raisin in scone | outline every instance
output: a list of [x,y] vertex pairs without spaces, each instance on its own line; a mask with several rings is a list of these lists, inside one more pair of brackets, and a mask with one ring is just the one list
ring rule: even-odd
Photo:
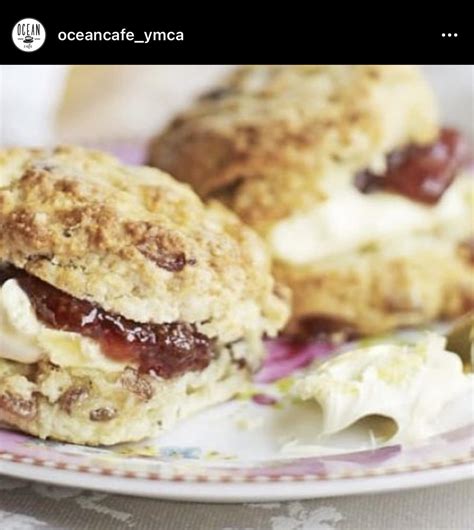
[[473,182],[466,169],[466,144],[458,131],[440,127],[433,93],[417,69],[409,66],[267,66],[241,67],[178,117],[151,143],[150,163],[193,185],[201,197],[221,200],[264,237],[274,258],[276,277],[293,289],[293,316],[289,330],[312,333],[344,331],[348,333],[369,334],[460,314],[474,305]]
[[205,206],[189,187],[153,168],[124,166],[107,154],[74,147],[61,147],[51,150],[10,149],[0,153],[0,420],[36,436],[84,444],[110,444],[146,438],[172,426],[178,419],[207,406],[227,400],[243,388],[251,372],[260,364],[263,354],[262,335],[273,335],[284,325],[289,309],[271,276],[269,259],[261,239],[218,203]]

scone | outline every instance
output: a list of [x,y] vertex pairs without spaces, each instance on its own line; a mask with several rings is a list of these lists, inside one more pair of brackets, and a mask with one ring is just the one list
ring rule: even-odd
[[440,128],[434,96],[418,70],[409,66],[257,66],[240,68],[171,123],[151,144],[150,163],[191,184],[204,199],[219,198],[265,238],[274,258],[276,276],[293,290],[293,315],[289,331],[310,333],[371,334],[460,314],[474,305],[473,182],[465,169],[467,145],[456,130]]
[[156,169],[126,166],[104,153],[72,147],[60,147],[53,150],[10,149],[0,153],[0,420],[32,435],[83,444],[112,444],[146,438],[172,426],[177,420],[204,407],[227,400],[243,388],[251,372],[258,366],[263,356],[262,335],[273,335],[285,324],[289,307],[276,290],[262,240],[218,203],[205,206],[190,188]]

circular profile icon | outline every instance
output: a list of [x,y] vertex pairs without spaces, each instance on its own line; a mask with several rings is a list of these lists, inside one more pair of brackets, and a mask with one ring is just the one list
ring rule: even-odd
[[17,48],[25,52],[32,52],[41,48],[45,41],[46,37],[45,27],[37,20],[30,18],[26,18],[17,22],[14,26],[12,32],[12,38],[13,42]]

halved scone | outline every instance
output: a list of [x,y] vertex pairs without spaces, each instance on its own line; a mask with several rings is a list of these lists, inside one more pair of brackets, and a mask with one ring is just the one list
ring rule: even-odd
[[263,357],[262,335],[274,335],[286,322],[289,307],[276,290],[263,242],[231,213],[217,203],[204,206],[189,187],[152,168],[124,166],[108,154],[72,147],[61,147],[51,150],[10,149],[0,154],[0,420],[34,435],[83,444],[110,444],[141,439],[171,427],[178,419],[204,407],[227,400],[240,390]]
[[466,144],[457,130],[440,128],[433,94],[417,69],[409,66],[265,66],[241,67],[172,122],[151,144],[150,163],[193,185],[202,198],[221,200],[264,237],[274,258],[276,278],[293,289],[293,316],[289,330],[304,333],[337,332],[369,334],[461,314],[474,304],[473,180],[466,169]]

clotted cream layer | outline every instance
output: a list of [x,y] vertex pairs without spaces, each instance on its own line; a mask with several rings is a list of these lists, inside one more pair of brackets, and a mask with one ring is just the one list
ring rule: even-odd
[[122,371],[125,364],[110,359],[103,354],[99,344],[92,339],[76,333],[51,329],[42,324],[37,318],[27,294],[20,287],[16,279],[8,279],[0,289],[0,358],[8,359],[23,363],[35,363],[43,359],[49,359],[53,364],[63,367],[85,367],[101,369],[109,371]]
[[274,226],[267,237],[274,256],[282,261],[298,265],[303,265],[372,244],[382,242],[389,238],[411,233],[431,231],[438,228],[443,229],[455,223],[456,229],[468,232],[473,215],[474,179],[469,176],[459,176],[435,206],[425,205],[395,193],[383,192],[364,194],[358,191],[355,186],[345,187],[332,195],[323,203],[317,204],[311,211],[294,215],[281,221]]

